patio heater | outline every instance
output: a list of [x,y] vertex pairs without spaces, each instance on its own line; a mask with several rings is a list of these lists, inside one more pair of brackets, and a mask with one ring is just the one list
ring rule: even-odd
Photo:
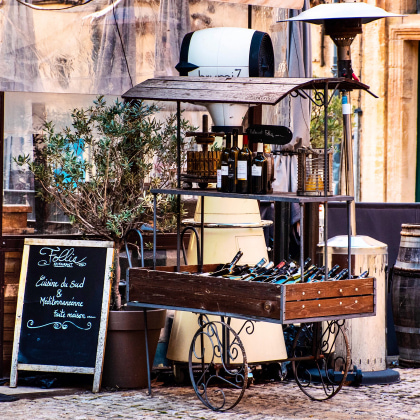
[[[386,368],[386,283],[385,274],[388,256],[387,251],[387,245],[367,236],[356,235],[355,201],[352,201],[350,207],[350,239],[346,236],[338,236],[327,240],[329,266],[336,264],[345,265],[348,258],[348,248],[351,247],[351,259],[348,263],[352,267],[351,274],[357,275],[366,270],[377,279],[377,297],[376,316],[367,318],[354,319],[346,321],[350,346],[352,350],[352,363],[359,369],[352,374],[363,384],[384,383],[391,383],[399,380],[399,375]],[[337,47],[337,76],[352,79],[357,79],[353,72],[351,58],[351,45],[357,34],[362,34],[362,25],[381,18],[404,16],[387,12],[379,7],[375,7],[365,3],[347,0],[341,3],[322,4],[303,12],[295,17],[288,19],[288,21],[299,21],[324,25],[324,33],[330,36]],[[343,127],[342,156],[343,173],[345,174],[345,194],[354,197],[353,155],[351,121],[351,108],[348,91],[342,90]],[[337,353],[341,351],[338,343]]]
[[[401,17],[402,15],[387,12],[381,8],[353,0],[345,0],[341,3],[322,4],[303,12],[297,16],[289,19],[286,21],[300,21],[315,24],[320,24],[324,25],[324,31],[325,35],[329,35],[337,47],[337,76],[357,80],[357,78],[353,72],[351,58],[351,45],[357,35],[362,33],[362,25],[381,18],[390,17]],[[343,122],[342,160],[344,168],[344,174],[347,174],[345,181],[345,193],[350,196],[354,196],[353,151],[352,152],[351,109],[350,100],[348,91],[342,90]],[[353,200],[351,207],[351,231],[352,235],[356,235],[355,211],[355,204]]]

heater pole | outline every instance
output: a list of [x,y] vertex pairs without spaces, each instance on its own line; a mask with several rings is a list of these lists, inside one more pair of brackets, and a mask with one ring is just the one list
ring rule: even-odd
[[[353,161],[352,133],[351,126],[351,106],[349,98],[349,93],[343,90],[342,95],[343,127],[342,158],[343,166],[345,177],[345,187],[346,195],[354,197],[354,184]],[[351,235],[356,236],[356,225],[355,202],[353,199],[350,205],[350,217]]]

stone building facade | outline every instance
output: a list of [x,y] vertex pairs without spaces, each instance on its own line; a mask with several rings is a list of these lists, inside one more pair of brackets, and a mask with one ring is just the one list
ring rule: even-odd
[[[417,159],[418,129],[418,94],[420,25],[419,2],[415,0],[365,0],[364,2],[384,9],[390,12],[407,15],[405,17],[382,19],[363,25],[363,34],[357,36],[351,47],[353,68],[360,81],[370,86],[370,90],[379,97],[375,98],[367,93],[355,91],[351,94],[352,106],[360,112],[360,123],[354,125],[353,132],[360,140],[358,156],[355,160],[356,172],[360,172],[360,190],[356,191],[359,201],[370,202],[411,202],[420,201],[420,166]],[[312,31],[313,73],[318,76],[332,76],[331,70],[334,65],[334,45],[328,37],[323,37],[321,26],[311,25]]]

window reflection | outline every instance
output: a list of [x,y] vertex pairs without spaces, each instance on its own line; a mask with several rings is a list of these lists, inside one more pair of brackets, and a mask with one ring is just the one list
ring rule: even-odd
[[[38,159],[37,150],[43,146],[42,133],[42,126],[44,121],[53,121],[58,131],[71,124],[71,112],[74,108],[89,107],[97,96],[90,95],[7,92],[5,96],[4,160],[3,165],[3,198],[4,212],[8,213],[3,228],[3,234],[25,234],[29,233],[44,234],[61,234],[76,233],[68,223],[68,219],[56,204],[48,204],[36,196],[36,191],[39,187],[30,172],[19,167],[14,160],[20,155],[29,155],[31,159]],[[12,213],[17,213],[21,216],[27,211],[27,225],[22,224],[22,218],[16,215],[12,221]],[[106,101],[114,101],[116,97],[108,96]],[[88,156],[80,157],[87,160]]]

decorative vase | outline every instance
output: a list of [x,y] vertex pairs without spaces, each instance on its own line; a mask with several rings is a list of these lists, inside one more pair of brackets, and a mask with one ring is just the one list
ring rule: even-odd
[[[102,380],[102,387],[125,388],[144,388],[148,386],[144,323],[144,315],[143,308],[130,308],[130,310],[110,311],[109,316]],[[166,309],[147,309],[148,344],[150,368],[152,366],[161,330],[165,326],[166,314]]]

